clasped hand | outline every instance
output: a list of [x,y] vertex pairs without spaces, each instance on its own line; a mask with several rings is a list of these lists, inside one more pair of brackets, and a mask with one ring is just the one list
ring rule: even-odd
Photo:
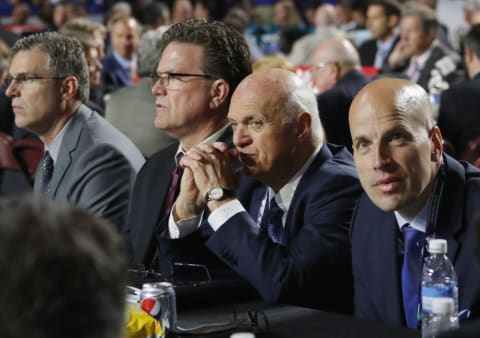
[[184,169],[180,185],[180,191],[175,203],[175,216],[179,219],[183,219],[199,215],[203,209],[207,207],[205,196],[212,188],[217,187],[233,190],[236,188],[236,180],[232,165],[232,161],[237,157],[237,152],[233,149],[229,149],[225,143],[219,142],[211,144],[202,144],[189,149],[181,159],[179,163]]

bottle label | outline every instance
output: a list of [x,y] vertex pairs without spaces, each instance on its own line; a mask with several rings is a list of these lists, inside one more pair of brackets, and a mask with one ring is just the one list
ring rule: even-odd
[[442,287],[428,287],[422,286],[422,309],[424,313],[431,313],[432,309],[432,301],[434,298],[443,297],[451,298],[455,299],[456,291],[456,286]]

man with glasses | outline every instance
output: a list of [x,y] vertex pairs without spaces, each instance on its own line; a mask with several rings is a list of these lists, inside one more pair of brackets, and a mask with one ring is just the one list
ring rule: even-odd
[[312,57],[312,66],[311,70],[313,86],[317,93],[317,102],[319,109],[320,117],[328,142],[346,146],[350,151],[352,143],[348,123],[348,111],[353,98],[362,87],[369,82],[369,78],[362,74],[358,52],[349,40],[343,37],[338,37],[324,41],[318,45]]
[[50,198],[69,201],[85,208],[94,214],[108,219],[119,228],[124,223],[130,190],[137,172],[144,162],[144,158],[132,142],[92,110],[83,104],[89,98],[89,73],[83,49],[78,40],[56,33],[44,33],[29,36],[17,41],[12,50],[12,58],[5,83],[7,96],[11,97],[17,127],[24,128],[38,135],[45,146],[45,155],[37,169],[35,178],[34,191]]
[[[221,141],[231,144],[231,130],[226,118],[231,95],[239,82],[251,72],[250,56],[248,47],[242,35],[230,27],[220,22],[208,22],[196,20],[173,24],[163,35],[159,47],[160,59],[155,73],[152,77],[152,92],[156,97],[156,113],[153,124],[179,141],[154,154],[143,167],[139,174],[131,197],[126,235],[132,250],[132,263],[154,268],[159,268],[157,264],[152,265],[152,261],[195,263],[217,266],[220,262],[201,245],[195,245],[202,242],[200,233],[196,232],[183,237],[183,229],[171,228],[169,222],[172,206],[176,198],[180,184],[184,184],[182,170],[178,165],[179,158],[192,147],[202,143]],[[196,228],[197,224],[190,224],[190,228]]]

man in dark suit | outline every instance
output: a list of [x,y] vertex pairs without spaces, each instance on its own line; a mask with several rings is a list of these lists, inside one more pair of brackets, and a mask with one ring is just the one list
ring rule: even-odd
[[34,192],[56,199],[67,200],[83,207],[95,214],[106,218],[119,227],[124,224],[130,189],[137,173],[145,160],[133,143],[101,117],[94,111],[82,104],[88,99],[89,86],[87,65],[82,47],[78,40],[55,33],[43,33],[29,36],[18,41],[11,50],[13,54],[6,83],[6,95],[12,98],[12,105],[15,115],[15,124],[38,135],[45,146],[46,153],[36,172]]
[[[233,95],[228,116],[233,126],[235,150],[229,150],[227,144],[200,145],[189,150],[180,162],[185,168],[181,189],[173,214],[176,221],[170,228],[171,233],[187,234],[193,228],[189,228],[192,218],[199,217],[199,210],[206,206],[211,212],[207,222],[193,230],[204,234],[204,245],[240,276],[251,284],[266,301],[289,303],[348,313],[352,311],[352,282],[348,233],[351,214],[361,190],[350,153],[345,148],[325,143],[314,94],[295,74],[283,69],[271,69],[250,75],[242,81]],[[231,165],[231,156],[240,158],[243,172],[247,177],[242,178],[235,199],[235,175]],[[268,95],[263,92],[263,88],[269,88]]]
[[375,0],[368,3],[367,12],[367,27],[369,28],[372,38],[364,42],[359,48],[360,59],[363,66],[372,66],[382,71],[384,65],[393,49],[400,39],[400,35],[398,31],[398,26],[400,21],[401,13],[400,5],[394,0]]
[[364,75],[361,71],[359,56],[357,51],[350,41],[343,37],[328,39],[319,44],[314,53],[312,59],[312,81],[315,88],[319,94],[317,98],[317,102],[321,120],[328,142],[345,146],[350,150],[352,143],[348,123],[348,111],[353,98],[362,87],[369,82],[369,78]]
[[410,0],[403,8],[401,22],[401,39],[392,52],[389,57],[385,72],[395,72],[417,83],[429,92],[434,88],[440,91],[462,78],[462,72],[458,72],[458,66],[460,62],[460,57],[437,39],[437,32],[438,22],[436,14],[431,8],[416,2]]
[[112,46],[112,50],[105,58],[103,62],[102,79],[106,93],[110,92],[122,87],[131,85],[133,77],[136,76],[137,50],[140,37],[140,28],[138,22],[132,17],[119,16],[112,20],[110,36]]
[[438,120],[438,124],[445,139],[449,141],[454,149],[454,154],[458,159],[464,152],[468,142],[477,136],[480,136],[480,115],[478,111],[478,99],[480,96],[480,25],[476,25],[471,28],[464,38],[464,62],[470,79],[460,83],[443,92],[441,99]]
[[[243,36],[232,28],[220,22],[207,23],[201,20],[193,20],[172,25],[164,34],[160,42],[160,58],[153,81],[152,93],[156,96],[156,113],[154,124],[179,141],[153,155],[142,168],[139,174],[132,194],[127,227],[125,230],[127,239],[131,245],[132,263],[150,266],[156,255],[157,249],[155,233],[168,239],[167,227],[171,208],[176,196],[181,172],[176,169],[179,155],[200,143],[209,143],[217,141],[231,142],[231,130],[226,117],[231,96],[238,83],[251,72],[250,56]],[[162,251],[159,260],[194,263],[203,262],[201,253],[191,254],[174,253],[167,256],[166,244],[159,247]]]
[[[426,93],[421,87],[407,80],[397,79],[382,79],[370,83],[361,90],[352,103],[349,120],[352,135],[355,164],[365,193],[360,199],[353,217],[351,234],[356,316],[378,320],[415,329],[419,326],[418,316],[422,261],[425,241],[433,237],[446,239],[448,243],[448,255],[458,275],[459,310],[471,310],[473,316],[480,314],[480,268],[475,258],[476,244],[475,225],[480,199],[480,171],[472,166],[455,160],[443,153],[442,136],[432,117],[432,108]],[[404,243],[412,232],[417,236],[413,250],[417,250],[419,259],[408,264]]]

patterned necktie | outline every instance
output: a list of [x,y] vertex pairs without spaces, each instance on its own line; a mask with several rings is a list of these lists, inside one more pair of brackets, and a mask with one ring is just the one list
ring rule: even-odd
[[50,188],[50,182],[53,174],[54,166],[54,162],[48,151],[44,154],[44,156],[42,160],[42,178],[41,182],[40,191],[45,194],[49,192]]
[[268,210],[266,210],[267,214],[266,221],[262,227],[261,231],[266,232],[272,241],[279,244],[284,244],[284,232],[282,219],[284,212],[277,203],[274,198],[272,198],[269,205]]
[[404,237],[404,256],[402,270],[402,292],[405,316],[408,328],[417,329],[418,325],[418,315],[419,291],[421,280],[422,258],[422,248],[424,237],[424,233],[411,227],[407,225],[402,228]]
[[179,191],[181,177],[183,173],[183,168],[179,164],[180,160],[184,153],[179,153],[176,158],[176,165],[172,172],[169,190],[168,191],[164,215],[167,216],[170,214],[171,210]]

